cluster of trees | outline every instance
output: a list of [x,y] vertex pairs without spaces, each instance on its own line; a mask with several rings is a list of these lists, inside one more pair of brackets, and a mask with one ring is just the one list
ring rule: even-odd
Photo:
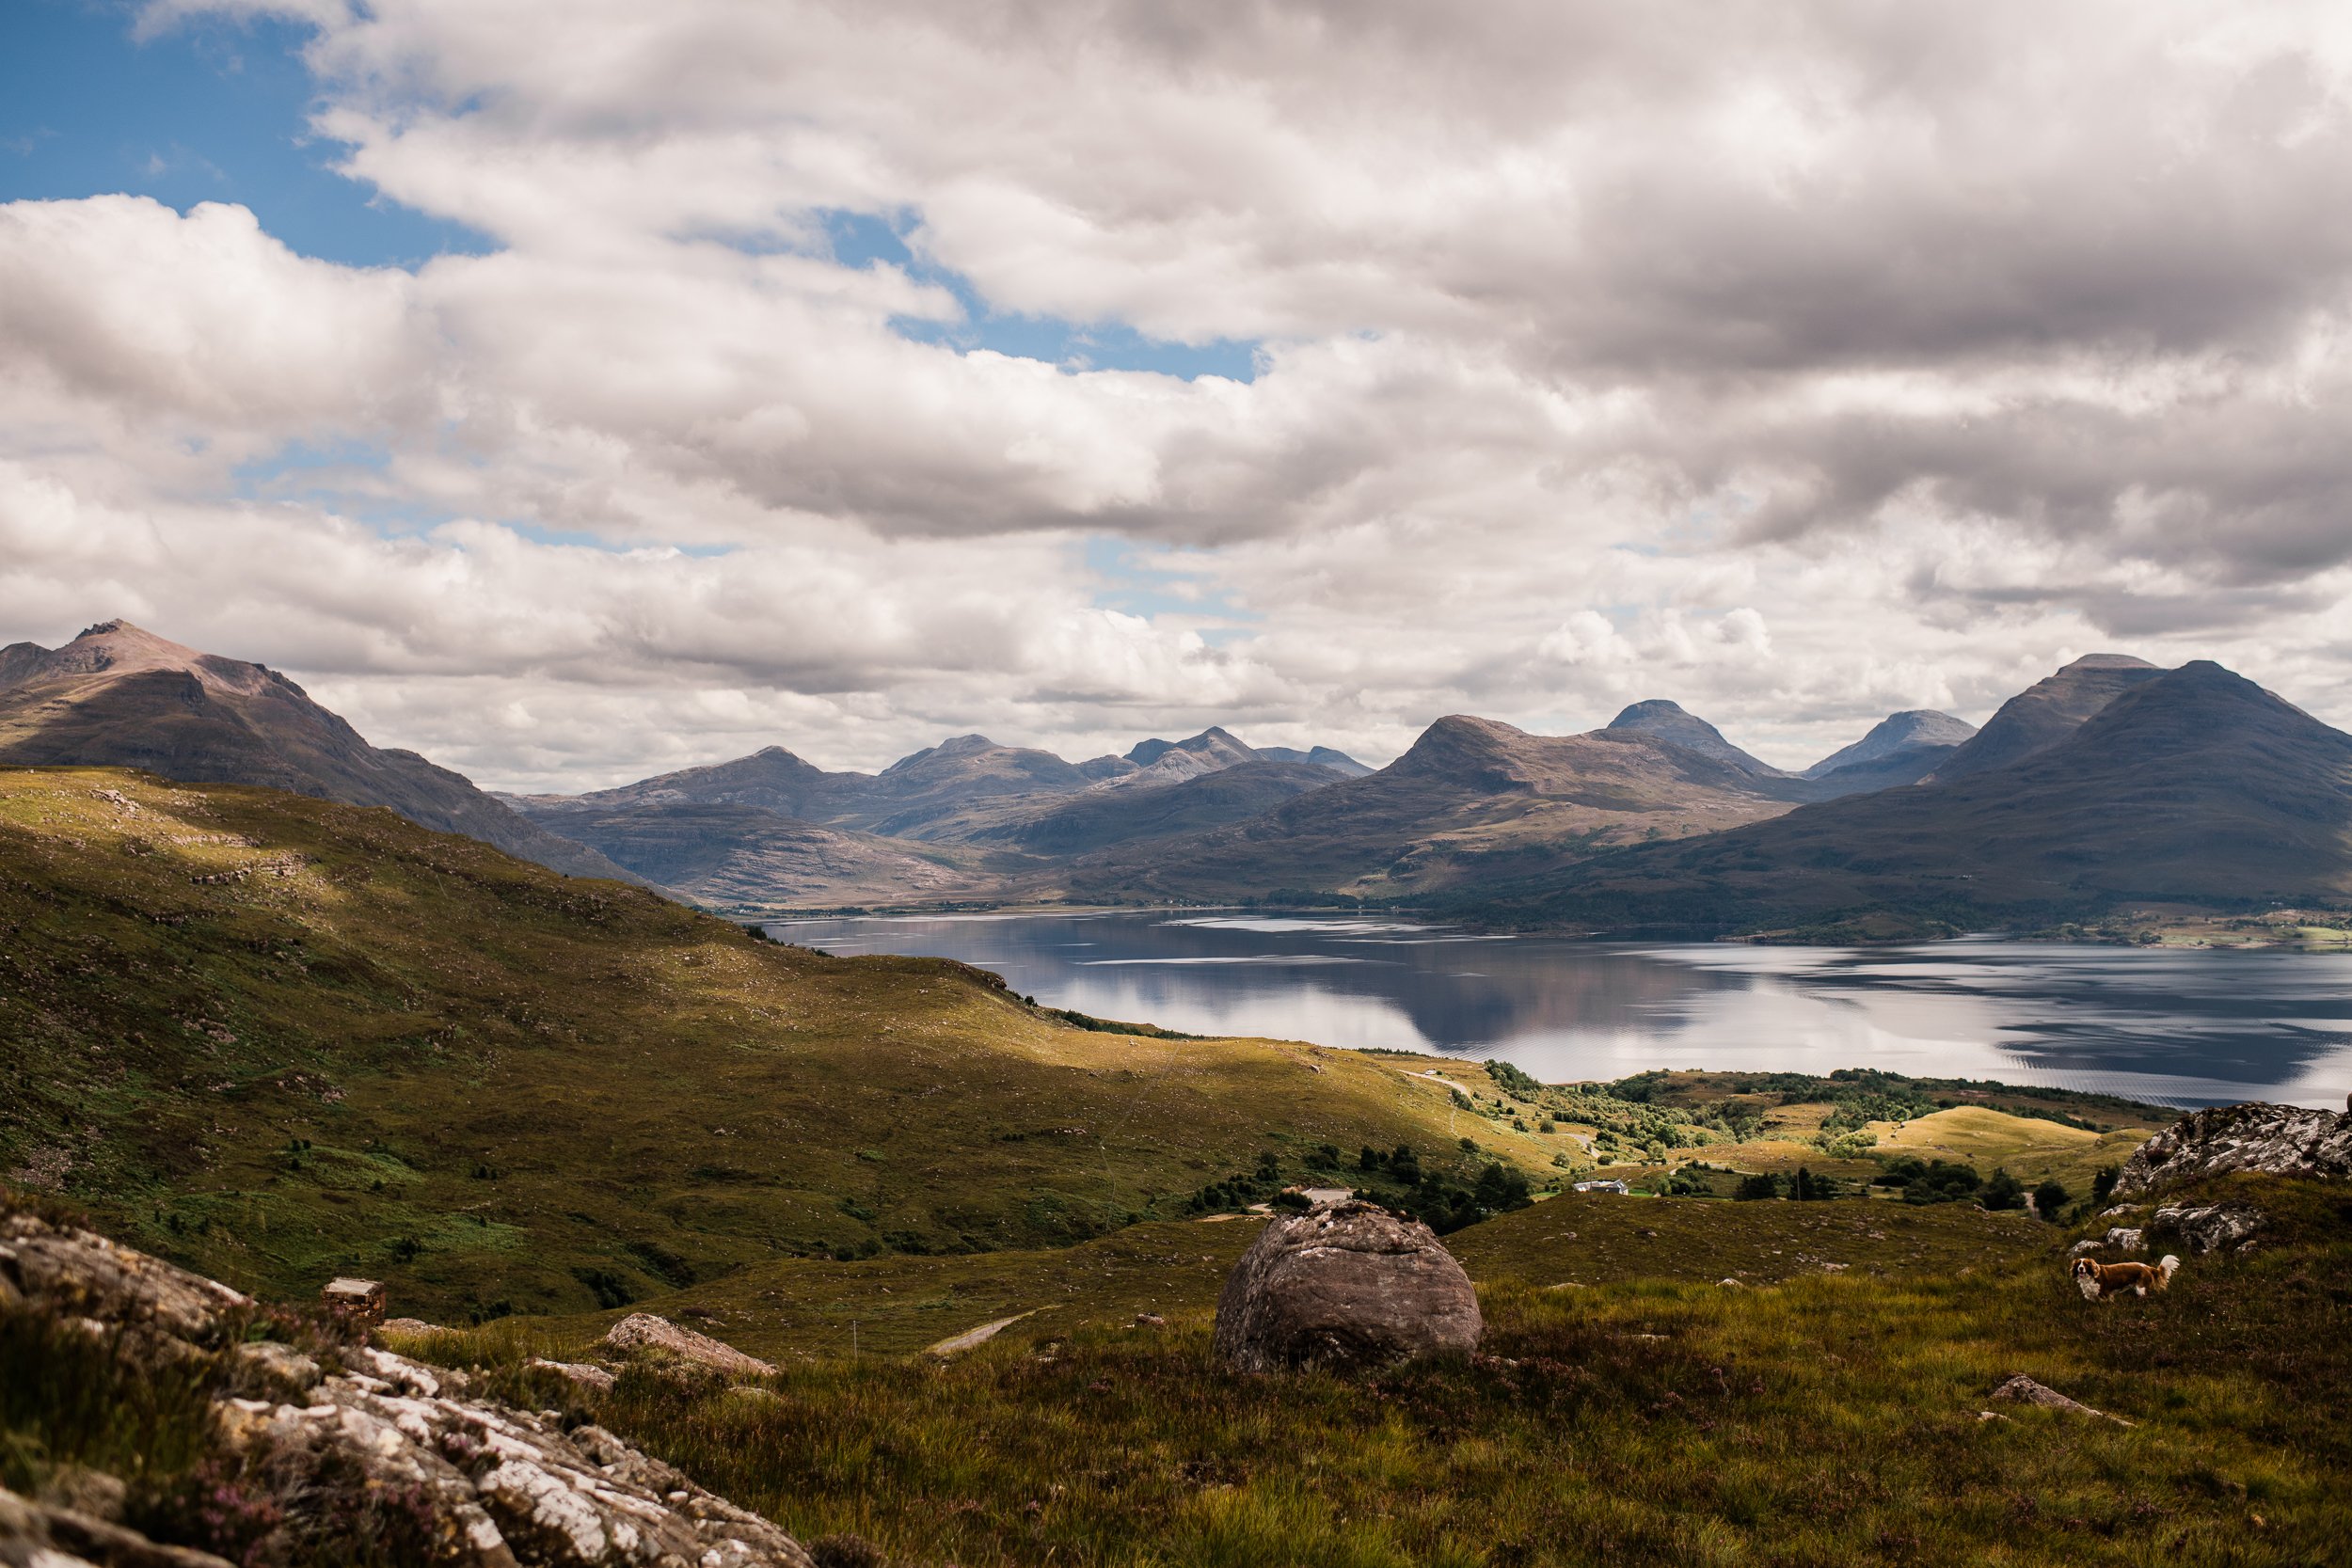
[[[1324,1143],[1305,1157],[1309,1176],[1327,1171],[1335,1181],[1343,1179],[1373,1201],[1419,1220],[1441,1235],[1495,1214],[1528,1206],[1534,1196],[1523,1172],[1488,1161],[1471,1173],[1426,1164],[1408,1143],[1386,1151],[1364,1146],[1349,1171],[1339,1148]],[[1279,1157],[1270,1149],[1261,1153],[1254,1167],[1205,1184],[1185,1200],[1185,1211],[1195,1214],[1242,1211],[1260,1203],[1294,1210],[1307,1207],[1306,1197],[1287,1191]],[[1475,1153],[1475,1142],[1464,1138],[1461,1152]]]
[[1854,1187],[1831,1177],[1815,1175],[1806,1167],[1801,1165],[1793,1175],[1786,1179],[1768,1173],[1760,1173],[1742,1177],[1733,1195],[1739,1200],[1760,1200],[1786,1196],[1794,1201],[1824,1201],[1853,1195]]

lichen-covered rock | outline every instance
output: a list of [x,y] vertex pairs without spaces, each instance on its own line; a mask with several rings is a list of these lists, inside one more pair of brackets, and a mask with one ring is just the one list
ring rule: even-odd
[[373,1365],[399,1381],[358,1374],[326,1378],[307,1405],[232,1400],[220,1406],[220,1424],[229,1449],[263,1454],[279,1474],[327,1473],[356,1464],[370,1489],[422,1497],[437,1528],[436,1560],[496,1568],[511,1564],[570,1568],[686,1563],[716,1568],[812,1568],[798,1542],[769,1522],[697,1487],[684,1475],[592,1425],[568,1433],[541,1417],[451,1393],[436,1370],[375,1351]]
[[2137,1227],[2112,1227],[2105,1234],[2105,1243],[2125,1253],[2142,1252],[2146,1251],[2145,1229]]
[[2113,1189],[2117,1196],[2136,1197],[2197,1178],[2240,1172],[2259,1172],[2282,1176],[2344,1178],[2352,1175],[2352,1115],[2256,1101],[2195,1111],[2147,1142],[2127,1161]]
[[1426,1355],[1474,1351],[1484,1327],[1474,1291],[1466,1274],[1427,1227],[1374,1205],[1351,1201],[1271,1222],[1236,1266],[1219,1297],[1213,1341],[1216,1354],[1224,1364],[1249,1372],[1309,1365],[1343,1367],[1382,1365]]
[[[469,1378],[365,1345],[325,1344],[315,1357],[277,1342],[238,1343],[230,1330],[252,1319],[253,1304],[233,1291],[87,1232],[53,1227],[26,1213],[0,1213],[0,1274],[25,1308],[84,1323],[138,1359],[212,1355],[230,1386],[212,1405],[215,1461],[240,1475],[262,1478],[287,1510],[389,1506],[425,1536],[417,1558],[461,1568],[815,1568],[793,1537],[593,1425],[566,1433],[555,1420],[470,1396]],[[217,1557],[165,1544],[87,1515],[0,1493],[0,1568],[228,1568]]]
[[734,1375],[768,1375],[777,1370],[771,1364],[749,1355],[719,1340],[683,1327],[654,1314],[635,1313],[614,1324],[601,1342],[610,1350],[625,1354],[636,1351],[653,1351]]
[[230,1288],[84,1230],[53,1227],[27,1212],[0,1213],[0,1275],[17,1293],[56,1315],[87,1319],[113,1328],[133,1328],[199,1346],[215,1343],[226,1320],[252,1310],[253,1301]]
[[2243,1205],[2171,1205],[2157,1209],[2152,1224],[2161,1233],[2177,1236],[2195,1253],[2201,1254],[2241,1246],[2268,1222],[2261,1212]]

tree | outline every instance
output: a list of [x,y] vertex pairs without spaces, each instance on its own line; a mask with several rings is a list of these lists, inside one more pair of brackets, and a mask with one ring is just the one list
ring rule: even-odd
[[1757,1200],[1776,1198],[1780,1196],[1781,1189],[1778,1178],[1769,1173],[1758,1173],[1742,1177],[1733,1195],[1737,1200]]
[[2091,1202],[2095,1205],[2104,1204],[2111,1195],[2120,1176],[2120,1165],[2110,1164],[2100,1168],[2094,1175],[2091,1189]]
[[2034,1208],[2040,1217],[2047,1221],[2055,1222],[2063,1209],[2071,1200],[2071,1195],[2061,1182],[2053,1178],[2044,1180],[2033,1191]]
[[1979,1205],[1987,1210],[2001,1211],[2024,1208],[2025,1189],[2022,1183],[2003,1168],[1997,1168],[1985,1183],[1979,1198]]

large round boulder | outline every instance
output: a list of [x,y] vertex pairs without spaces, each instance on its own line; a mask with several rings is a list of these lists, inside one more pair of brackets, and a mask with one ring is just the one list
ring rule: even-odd
[[1250,1372],[1313,1365],[1343,1368],[1384,1365],[1422,1356],[1474,1351],[1484,1327],[1473,1288],[1465,1272],[1426,1227],[1368,1203],[1350,1201],[1273,1220],[1238,1263],[1220,1295],[1214,1334],[1214,1353],[1227,1366]]

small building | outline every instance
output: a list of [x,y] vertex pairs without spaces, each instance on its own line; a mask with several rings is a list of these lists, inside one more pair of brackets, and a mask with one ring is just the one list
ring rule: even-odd
[[1613,1179],[1601,1179],[1580,1181],[1573,1184],[1573,1191],[1580,1193],[1611,1193],[1620,1195],[1629,1195],[1630,1189],[1625,1180]]

